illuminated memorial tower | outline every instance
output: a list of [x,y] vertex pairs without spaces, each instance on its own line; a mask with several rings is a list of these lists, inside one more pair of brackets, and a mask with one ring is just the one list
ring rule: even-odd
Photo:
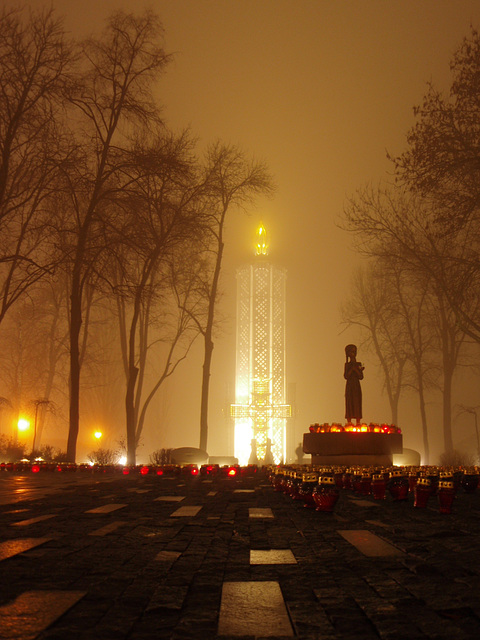
[[235,404],[231,405],[231,414],[234,419],[234,453],[240,464],[247,464],[255,453],[259,462],[278,462],[286,460],[286,419],[291,416],[291,406],[286,404],[285,347],[285,295],[286,271],[268,262],[268,246],[265,228],[261,225],[257,230],[254,262],[237,269],[237,335]]

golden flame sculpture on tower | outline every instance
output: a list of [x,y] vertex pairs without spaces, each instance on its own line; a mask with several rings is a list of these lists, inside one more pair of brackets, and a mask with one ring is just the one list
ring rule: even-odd
[[268,255],[268,247],[269,247],[267,235],[266,230],[263,224],[260,224],[256,231],[255,251],[255,255]]

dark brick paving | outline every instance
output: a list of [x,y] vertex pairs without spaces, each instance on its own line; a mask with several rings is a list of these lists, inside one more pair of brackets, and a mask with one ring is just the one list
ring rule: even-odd
[[[0,606],[7,605],[25,591],[84,591],[84,597],[38,636],[41,640],[122,640],[201,639],[216,638],[223,581],[275,581],[279,582],[296,637],[306,640],[366,640],[475,639],[480,637],[480,489],[471,495],[458,491],[451,514],[440,514],[435,496],[426,509],[414,509],[412,495],[407,502],[365,500],[372,505],[356,504],[352,491],[343,490],[334,513],[319,513],[272,489],[264,475],[242,479],[218,478],[206,484],[199,477],[184,480],[136,476],[82,479],[81,483],[72,478],[41,497],[41,486],[50,484],[42,475],[20,479],[3,472],[0,476],[0,541],[22,538],[51,538],[47,543],[0,562]],[[402,551],[398,556],[366,557],[337,532],[350,529],[371,531]],[[291,549],[298,564],[274,565],[249,565],[250,549]],[[248,507],[271,507],[275,519],[249,519]],[[195,517],[169,518],[177,508],[202,504],[202,509]],[[92,514],[85,511],[109,503],[128,505],[109,514]],[[12,523],[53,513],[55,518],[20,527]],[[156,496],[185,495],[183,502],[155,501]],[[112,522],[120,524],[106,535],[90,535]],[[8,504],[8,496],[24,496],[20,501]],[[238,489],[255,488],[253,493],[233,493]],[[20,486],[25,490],[20,495],[12,492]]]

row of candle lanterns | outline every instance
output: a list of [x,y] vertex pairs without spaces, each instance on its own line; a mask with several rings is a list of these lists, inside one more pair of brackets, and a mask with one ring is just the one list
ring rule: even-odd
[[340,423],[322,423],[324,424],[315,423],[310,425],[309,429],[310,433],[341,433],[348,432],[371,433],[396,434],[401,432],[400,428],[392,424],[380,424],[374,423],[354,425],[350,423],[343,425]]
[[460,488],[467,493],[473,493],[479,485],[480,469],[476,467],[465,469],[444,469],[436,467],[419,467],[382,469],[361,467],[350,468],[285,466],[277,466],[270,469],[270,480],[275,490],[285,493],[295,500],[302,501],[306,507],[314,508],[318,511],[333,511],[342,489],[352,490],[358,495],[371,496],[376,500],[385,500],[388,493],[394,502],[407,501],[410,493],[414,495],[413,507],[418,508],[425,508],[430,497],[437,496],[440,513],[450,513],[456,493]]

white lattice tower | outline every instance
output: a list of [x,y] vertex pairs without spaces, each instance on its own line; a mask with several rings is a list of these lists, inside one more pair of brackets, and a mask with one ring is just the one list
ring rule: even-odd
[[291,407],[286,405],[285,346],[285,295],[286,271],[271,264],[266,257],[265,229],[261,227],[260,236],[263,242],[253,263],[237,269],[237,354],[236,377],[236,402],[232,407],[231,413],[235,420],[235,455],[243,465],[248,461],[251,450],[251,440],[255,439],[258,460],[263,460],[267,451],[267,440],[271,440],[271,452],[276,463],[286,459],[286,420],[291,414]]

